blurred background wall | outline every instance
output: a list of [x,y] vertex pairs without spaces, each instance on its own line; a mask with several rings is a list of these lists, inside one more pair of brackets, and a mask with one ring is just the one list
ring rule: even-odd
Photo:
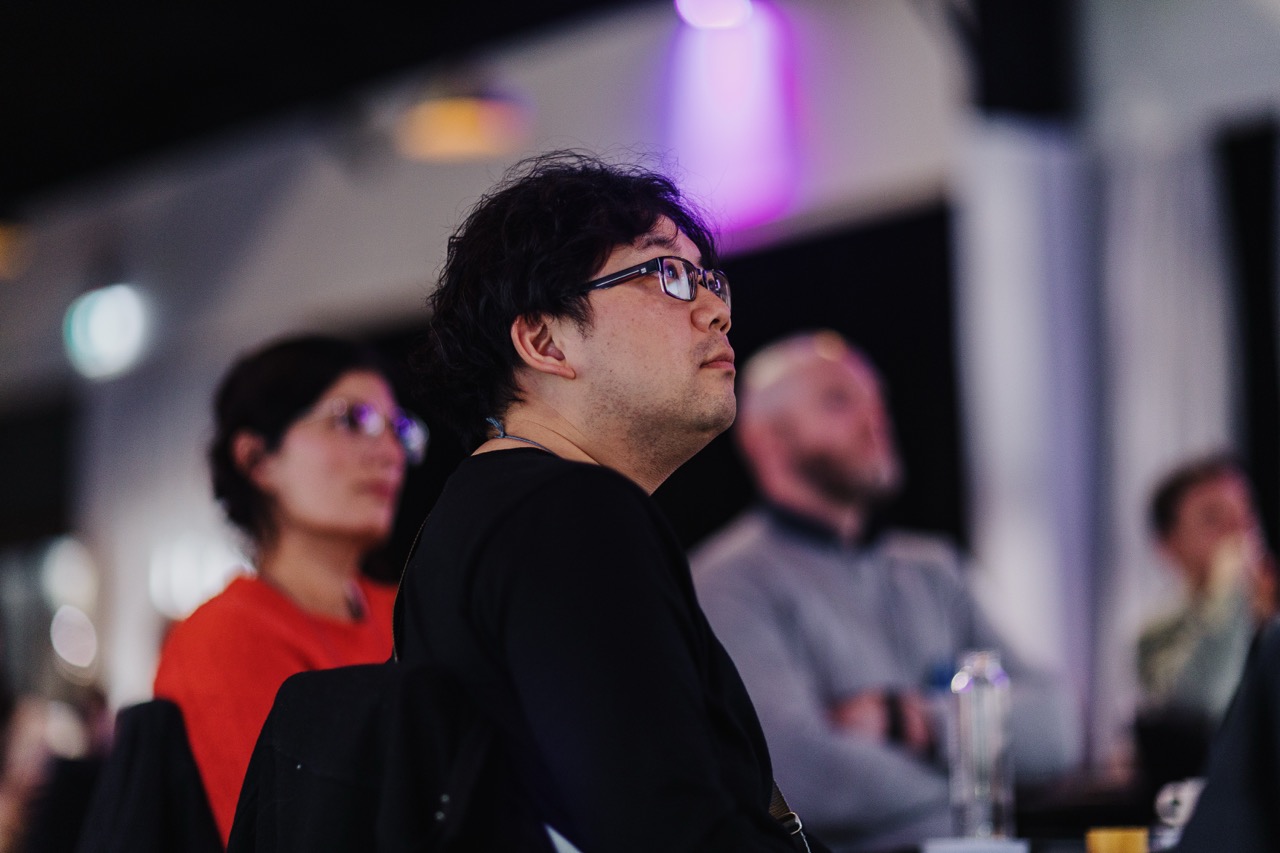
[[[1144,531],[1143,506],[1155,476],[1188,454],[1231,445],[1248,459],[1273,538],[1280,493],[1276,419],[1275,130],[1280,101],[1280,4],[1273,0],[1091,0],[1036,3],[929,0],[776,0],[734,28],[696,29],[668,1],[586,5],[445,50],[449,32],[469,32],[465,13],[423,37],[423,59],[311,99],[33,187],[16,180],[3,208],[13,249],[0,271],[0,458],[4,463],[0,595],[8,663],[24,689],[55,691],[65,682],[101,682],[115,706],[147,697],[162,630],[218,589],[242,558],[210,499],[203,459],[212,387],[235,354],[274,335],[306,328],[370,338],[403,353],[411,344],[450,230],[510,163],[531,152],[567,146],[664,162],[720,222],[736,294],[734,342],[742,355],[793,327],[833,326],[861,342],[886,373],[910,478],[897,521],[949,534],[973,552],[974,578],[994,619],[1032,659],[1062,667],[1072,681],[1099,766],[1121,749],[1136,697],[1131,648],[1140,621],[1173,591]],[[129,281],[148,311],[137,363],[97,380],[76,374],[64,348],[64,312],[86,289]],[[728,441],[720,440],[658,493],[689,545],[750,498]],[[484,95],[495,112],[462,114],[471,152],[443,150],[438,126],[414,154],[400,137],[408,114],[433,98]],[[458,449],[438,435],[426,471],[407,497],[404,526],[416,525]],[[33,144],[65,121],[8,128]],[[96,71],[88,64],[58,70],[90,88]]]

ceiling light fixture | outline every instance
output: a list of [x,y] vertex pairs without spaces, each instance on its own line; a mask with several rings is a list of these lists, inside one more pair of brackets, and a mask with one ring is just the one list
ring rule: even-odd
[[14,221],[0,220],[0,281],[11,281],[16,279],[28,268],[30,252],[30,235],[27,227]]
[[407,159],[430,161],[461,161],[501,157],[519,150],[527,141],[531,122],[527,105],[510,96],[484,91],[460,91],[429,96],[408,107],[398,121],[394,135],[396,149]]
[[675,0],[675,6],[679,15],[688,25],[700,29],[728,29],[744,25],[752,16],[752,0]]

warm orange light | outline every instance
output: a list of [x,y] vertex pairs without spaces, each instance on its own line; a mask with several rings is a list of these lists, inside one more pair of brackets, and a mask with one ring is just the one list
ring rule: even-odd
[[0,222],[0,281],[16,279],[26,269],[29,259],[29,233],[25,227],[15,224]]
[[451,161],[486,158],[508,154],[519,149],[527,139],[529,122],[525,108],[513,100],[473,96],[456,96],[426,99],[406,111],[397,128],[395,138],[397,150],[405,157],[420,160]]

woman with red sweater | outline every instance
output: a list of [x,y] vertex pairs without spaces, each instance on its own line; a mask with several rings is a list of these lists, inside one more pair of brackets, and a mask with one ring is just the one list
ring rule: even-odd
[[191,747],[224,845],[229,834],[239,791],[255,740],[282,681],[300,671],[387,660],[391,653],[394,588],[371,581],[360,572],[361,562],[390,532],[407,462],[420,461],[427,436],[422,424],[399,409],[378,358],[364,347],[323,336],[283,340],[240,360],[225,377],[215,399],[216,432],[209,451],[214,491],[229,520],[248,536],[257,572],[238,578],[171,631],[164,644],[154,686],[155,696],[175,701],[182,711]]

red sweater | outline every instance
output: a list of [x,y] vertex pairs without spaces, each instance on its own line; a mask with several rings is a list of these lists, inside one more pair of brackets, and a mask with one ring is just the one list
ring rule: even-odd
[[365,619],[354,623],[306,613],[276,588],[256,578],[240,577],[171,631],[163,646],[154,686],[154,695],[176,701],[182,711],[193,753],[224,843],[228,839],[240,788],[257,736],[282,682],[295,672],[388,660],[392,650],[392,612],[396,589],[363,579],[359,582],[369,604]]

